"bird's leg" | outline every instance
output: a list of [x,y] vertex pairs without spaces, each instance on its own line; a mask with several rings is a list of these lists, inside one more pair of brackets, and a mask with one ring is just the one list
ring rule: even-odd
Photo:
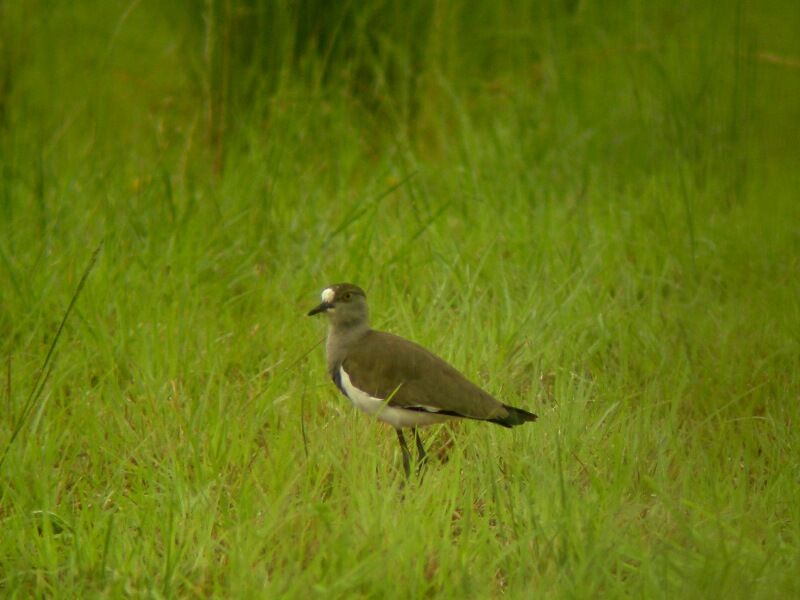
[[427,454],[425,450],[418,432],[416,427],[412,429],[418,453],[417,473],[420,474],[425,465],[427,460]]
[[397,428],[396,430],[399,442],[401,447],[403,460],[403,466],[406,477],[408,478],[410,474],[410,452],[407,445],[404,435],[401,429]]

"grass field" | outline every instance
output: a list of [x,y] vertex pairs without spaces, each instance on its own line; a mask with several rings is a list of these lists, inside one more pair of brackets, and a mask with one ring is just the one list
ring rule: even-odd
[[[6,0],[0,7],[0,597],[457,598],[787,598],[800,596],[800,30],[798,2],[479,3],[374,1],[346,4],[249,0],[69,2]],[[505,402],[539,413],[539,422],[512,430],[469,422],[424,430],[434,458],[423,482],[404,482],[395,434],[352,408],[325,376],[322,321],[305,317],[323,287],[338,280],[359,283],[368,293],[374,325],[428,346]]]

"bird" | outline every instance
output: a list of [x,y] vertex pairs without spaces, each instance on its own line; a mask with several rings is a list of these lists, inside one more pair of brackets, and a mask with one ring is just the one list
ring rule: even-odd
[[537,420],[536,414],[503,403],[475,384],[443,359],[418,344],[393,334],[372,329],[369,322],[369,312],[365,290],[351,283],[339,283],[327,286],[321,293],[321,303],[308,312],[308,317],[324,313],[329,321],[326,343],[327,372],[339,391],[357,408],[394,427],[400,444],[405,475],[410,476],[411,455],[403,430],[411,429],[418,453],[417,473],[424,465],[428,456],[416,428],[456,419],[466,419],[489,422],[508,428]]

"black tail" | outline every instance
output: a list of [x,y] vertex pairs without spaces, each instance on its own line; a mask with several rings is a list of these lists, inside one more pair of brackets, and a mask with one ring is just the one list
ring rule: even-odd
[[537,420],[537,415],[521,409],[507,405],[502,405],[508,410],[508,415],[502,418],[492,419],[489,421],[508,428],[515,426],[524,424],[526,422],[532,422]]

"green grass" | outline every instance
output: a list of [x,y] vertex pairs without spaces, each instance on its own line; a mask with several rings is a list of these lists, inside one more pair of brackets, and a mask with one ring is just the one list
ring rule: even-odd
[[[786,598],[800,596],[800,150],[799,10],[793,2],[697,6],[693,3],[488,3],[471,12],[450,3],[370,3],[338,13],[311,2],[209,1],[204,3],[6,2],[0,6],[0,448],[0,591],[3,597],[274,597],[278,598],[539,597]],[[539,413],[539,422],[510,430],[471,422],[424,430],[434,458],[423,483],[404,483],[395,433],[354,410],[326,378],[322,322],[305,317],[324,285],[351,280],[367,290],[375,326],[416,340],[440,354],[504,401]],[[44,371],[44,360],[96,245],[102,249]]]

